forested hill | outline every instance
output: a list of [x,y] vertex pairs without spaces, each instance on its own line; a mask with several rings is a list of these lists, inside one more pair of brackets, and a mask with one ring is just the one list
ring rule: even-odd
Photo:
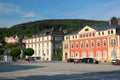
[[16,35],[20,36],[18,35],[26,36],[30,36],[34,34],[36,34],[43,30],[51,28],[53,28],[57,31],[59,28],[64,29],[68,29],[69,33],[76,31],[78,28],[83,27],[87,25],[89,26],[92,25],[104,24],[107,22],[105,21],[101,21],[91,20],[75,19],[53,19],[49,20],[43,20],[31,22],[24,23],[15,25],[9,28],[0,28],[0,39],[4,37],[5,36],[11,36]]

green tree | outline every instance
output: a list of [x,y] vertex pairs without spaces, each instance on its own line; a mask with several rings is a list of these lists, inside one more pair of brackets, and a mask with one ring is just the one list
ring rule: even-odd
[[12,48],[10,52],[10,54],[13,58],[13,61],[17,61],[15,60],[19,58],[17,57],[19,57],[21,52],[19,48]]
[[6,43],[5,48],[9,48],[10,49],[18,46],[18,44],[7,44]]
[[3,55],[4,54],[4,50],[0,48],[0,55]]
[[62,59],[62,49],[61,48],[57,48],[56,50],[55,48],[55,54],[53,54],[53,60],[61,61]]
[[31,56],[34,54],[34,50],[31,48],[27,48],[23,51],[24,55]]

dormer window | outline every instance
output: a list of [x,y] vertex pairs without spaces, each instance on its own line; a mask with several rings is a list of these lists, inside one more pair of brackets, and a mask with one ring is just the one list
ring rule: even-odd
[[100,35],[100,32],[97,34]]
[[104,32],[102,32],[102,35],[104,35]]
[[86,27],[85,31],[89,31],[88,27],[87,29]]
[[110,31],[108,31],[108,34],[110,34]]
[[75,37],[77,40],[77,35]]
[[111,30],[111,34],[113,34],[113,30]]

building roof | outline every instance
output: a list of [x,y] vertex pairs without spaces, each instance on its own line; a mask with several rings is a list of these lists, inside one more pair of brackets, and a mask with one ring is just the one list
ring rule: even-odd
[[[112,29],[116,28],[117,32],[117,34],[120,34],[120,25],[116,24],[108,25],[110,24],[102,24],[104,25],[99,25],[89,26],[92,28],[96,30],[96,31],[100,31],[105,30]],[[71,33],[66,35],[66,36],[69,35],[74,35],[78,34],[79,31],[83,29],[84,28],[80,28],[76,31]]]
[[64,34],[62,30],[60,31],[55,31],[55,29],[53,28],[49,29],[46,29],[37,34],[33,35],[31,36],[33,37],[25,37],[25,39],[33,38],[46,36],[50,35],[54,36],[52,35],[64,35]]
[[117,28],[115,29],[120,29],[120,25],[116,24],[108,25],[110,24],[103,24],[105,25],[100,25],[90,26],[97,31],[100,31],[110,29]]
[[83,29],[81,26],[79,29],[71,33],[67,34],[68,35],[75,35],[79,33],[79,31]]

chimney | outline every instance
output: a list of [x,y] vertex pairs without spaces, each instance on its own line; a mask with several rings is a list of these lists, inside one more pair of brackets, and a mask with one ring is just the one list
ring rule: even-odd
[[109,21],[109,25],[111,25],[112,24],[110,19]]
[[118,25],[120,25],[120,18],[118,18]]
[[113,16],[111,19],[110,21],[109,19],[109,25],[118,24],[118,19],[117,18]]

